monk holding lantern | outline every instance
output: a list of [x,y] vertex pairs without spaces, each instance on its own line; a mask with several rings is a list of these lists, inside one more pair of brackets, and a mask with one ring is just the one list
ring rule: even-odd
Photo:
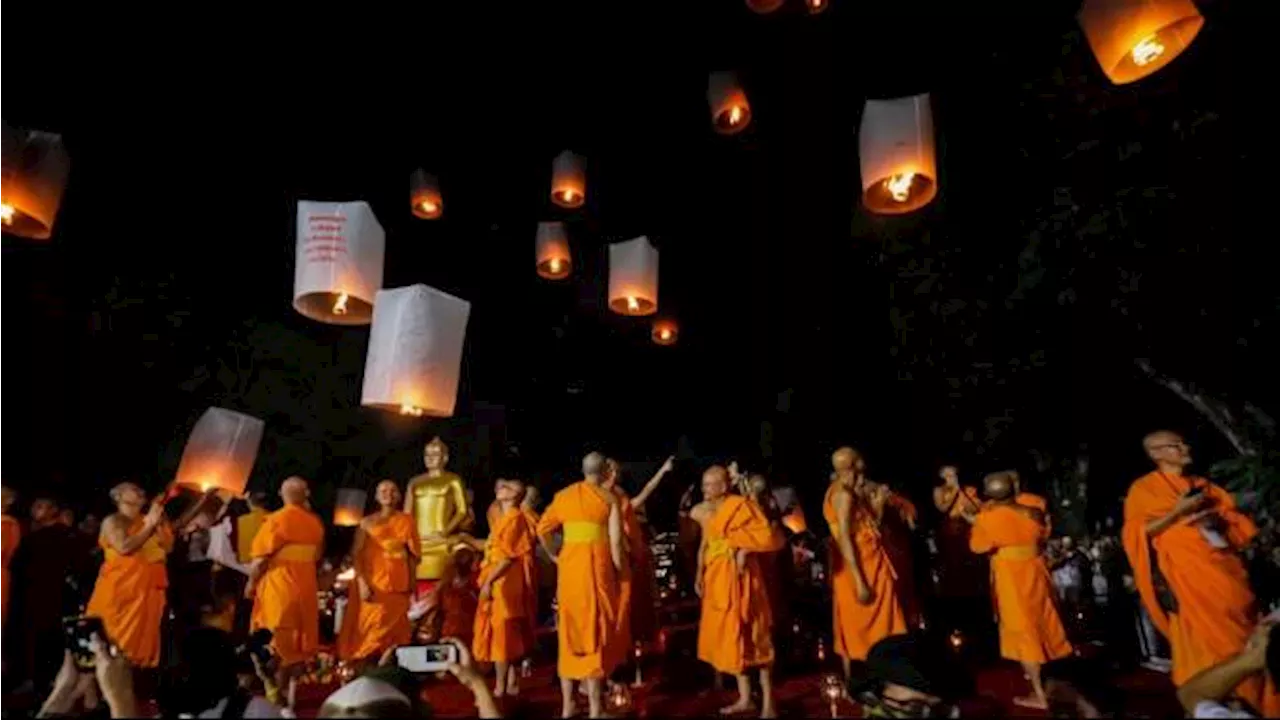
[[411,479],[406,489],[403,509],[413,517],[420,543],[419,559],[415,571],[418,595],[423,595],[444,576],[449,558],[449,549],[456,543],[454,538],[470,515],[465,486],[460,476],[445,469],[449,459],[448,447],[439,437],[435,437],[424,447],[424,461],[427,472]]

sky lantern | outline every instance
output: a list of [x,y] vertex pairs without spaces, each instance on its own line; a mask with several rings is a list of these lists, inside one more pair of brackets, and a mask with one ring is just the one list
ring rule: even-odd
[[609,281],[608,290],[609,306],[612,311],[623,315],[636,316],[652,315],[657,311],[659,255],[658,250],[652,246],[646,236],[641,236],[628,241],[611,244],[609,248]]
[[410,175],[410,190],[411,212],[415,217],[428,220],[437,219],[441,216],[443,209],[443,202],[437,178],[421,169],[417,169]]
[[750,122],[751,112],[745,92],[740,85],[736,74],[731,71],[719,71],[710,73],[708,87],[708,100],[711,111],[713,126],[719,134],[734,134],[744,129]]
[[551,189],[551,199],[558,206],[570,209],[581,207],[585,201],[586,180],[585,159],[581,156],[567,150],[557,155],[553,161]]
[[265,426],[262,420],[242,413],[218,407],[211,407],[206,410],[193,427],[184,449],[174,482],[204,492],[215,488],[234,497],[243,495],[258,452]]
[[341,527],[354,527],[359,525],[364,516],[367,500],[367,490],[352,488],[341,488],[337,490],[333,519],[333,525]]
[[361,405],[395,411],[408,416],[450,417],[454,414],[463,347],[471,303],[425,285],[416,285],[379,291],[376,300],[364,374]]
[[866,102],[859,132],[859,160],[863,189],[862,196],[863,202],[870,212],[884,214],[903,214],[919,209],[932,201],[937,192],[937,175],[933,124],[929,94]]
[[805,7],[809,14],[818,14],[824,12],[829,6],[829,0],[804,0]]
[[766,14],[777,10],[783,5],[785,0],[746,0],[746,5],[753,11],[760,14]]
[[540,222],[538,226],[535,245],[536,267],[539,276],[552,280],[559,280],[568,277],[571,271],[571,256],[566,232],[563,222]]
[[668,346],[676,344],[678,337],[678,326],[673,319],[661,319],[654,322],[651,333],[651,337],[654,342],[659,345]]
[[6,232],[30,239],[43,240],[50,238],[57,213],[66,184],[70,162],[60,135],[41,131],[30,131],[12,127],[0,120],[0,154],[0,227]]
[[1116,84],[1132,83],[1154,73],[1174,59],[1190,45],[1204,24],[1204,19],[1191,0],[1085,0],[1078,14],[1078,19],[1094,55],[1109,79]]
[[348,202],[316,202],[303,200],[298,202],[294,303],[294,308],[304,316],[321,322],[343,325],[362,325],[371,322],[374,296],[382,287],[385,233],[368,204],[362,201]]

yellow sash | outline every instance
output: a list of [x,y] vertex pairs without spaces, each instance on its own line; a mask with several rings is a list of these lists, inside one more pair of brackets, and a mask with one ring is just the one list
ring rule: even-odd
[[996,559],[1017,560],[1026,560],[1033,559],[1039,556],[1040,552],[1038,547],[1034,545],[1026,545],[1022,546],[1010,546],[999,548],[994,555]]
[[563,531],[563,537],[564,543],[589,543],[601,541],[607,537],[606,527],[597,523],[581,521],[564,522]]
[[153,537],[146,541],[140,549],[140,556],[145,562],[153,564],[166,562],[167,557],[167,553],[158,541]]
[[315,562],[318,549],[315,545],[297,544],[288,544],[279,549],[272,557],[272,559],[289,562]]
[[405,544],[399,539],[394,539],[380,544],[384,556],[394,559],[403,559],[407,556],[407,552],[405,548]]
[[708,539],[704,556],[704,561],[708,561],[723,556],[732,554],[733,550],[729,545],[725,538],[712,538]]

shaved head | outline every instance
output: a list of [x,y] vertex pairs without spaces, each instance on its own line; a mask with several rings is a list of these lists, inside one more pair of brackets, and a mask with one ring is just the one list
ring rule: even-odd
[[1171,431],[1164,430],[1160,430],[1148,434],[1143,439],[1143,449],[1149,452],[1163,444],[1170,443],[1179,443],[1184,440],[1181,436]]
[[1004,471],[989,474],[985,477],[983,483],[985,496],[997,501],[1006,501],[1014,499],[1016,482],[1016,473],[1009,471]]
[[1190,448],[1185,442],[1182,436],[1172,431],[1160,430],[1149,434],[1143,438],[1143,447],[1150,459],[1163,471],[1179,473],[1192,462]]
[[600,452],[592,452],[585,456],[582,462],[582,471],[585,477],[595,477],[599,476],[604,466],[605,458]]
[[832,466],[838,472],[852,469],[859,454],[853,448],[845,446],[838,449],[832,454]]
[[718,465],[713,465],[704,472],[702,479],[702,488],[704,497],[708,500],[714,500],[726,494],[729,484],[729,473],[725,467]]
[[138,497],[137,502],[141,502],[142,498],[145,498],[145,494],[139,486],[131,482],[122,482],[113,487],[109,492],[109,496],[113,501],[118,503],[130,498],[131,495]]
[[282,499],[286,504],[297,505],[301,505],[305,504],[309,496],[309,488],[306,480],[297,476],[292,476],[284,481],[281,486],[280,495]]

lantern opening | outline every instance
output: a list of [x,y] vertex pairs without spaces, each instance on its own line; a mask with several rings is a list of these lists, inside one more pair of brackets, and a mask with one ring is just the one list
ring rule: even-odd
[[750,116],[750,109],[743,105],[734,105],[727,109],[717,114],[714,123],[717,131],[726,134],[731,134],[744,128],[749,124]]
[[906,213],[928,204],[936,193],[935,183],[932,179],[920,173],[912,171],[904,171],[882,179],[868,187],[864,196],[866,206],[875,212],[890,214]]
[[1131,52],[1134,63],[1140,67],[1144,67],[1160,56],[1166,49],[1164,45],[1160,44],[1155,36],[1149,36],[1139,41],[1134,47]]
[[15,212],[15,208],[9,204],[0,203],[0,222],[7,226],[13,225]]
[[673,345],[677,342],[678,332],[677,327],[673,320],[657,320],[653,326],[651,333],[651,338],[655,344],[666,346]]
[[1192,0],[1148,0],[1138,3],[1115,0],[1086,0],[1079,13],[1078,19],[1095,57],[1109,79],[1117,85],[1134,82],[1154,73],[1171,62],[1190,46],[1204,24],[1204,19]]
[[537,269],[540,276],[547,279],[557,280],[567,277],[571,271],[571,264],[568,260],[557,258],[553,258],[539,264]]
[[906,172],[891,176],[885,183],[886,188],[894,200],[900,202],[906,202],[909,198],[911,186],[913,180],[915,176],[915,172]]
[[425,214],[435,216],[439,210],[439,206],[435,203],[429,200],[425,200],[420,203],[419,207]]
[[295,306],[305,317],[336,324],[367,324],[372,315],[373,305],[353,295],[346,293],[337,293],[321,292],[301,296],[295,302]]

